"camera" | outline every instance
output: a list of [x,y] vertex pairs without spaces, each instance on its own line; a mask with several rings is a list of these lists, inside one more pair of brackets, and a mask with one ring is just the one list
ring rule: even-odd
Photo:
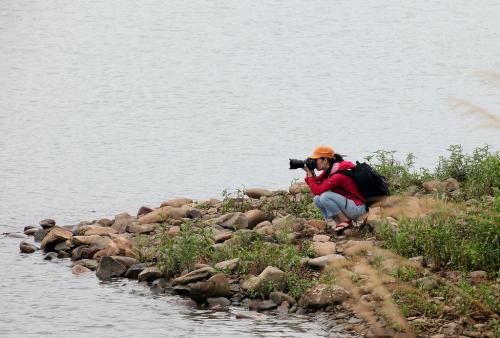
[[312,171],[316,169],[316,163],[315,159],[309,158],[308,158],[304,160],[292,159],[290,159],[290,164],[289,162],[290,168],[288,169],[295,169],[304,168],[304,165]]

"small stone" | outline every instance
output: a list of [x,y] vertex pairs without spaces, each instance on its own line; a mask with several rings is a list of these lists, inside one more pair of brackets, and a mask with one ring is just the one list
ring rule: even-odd
[[170,283],[164,278],[160,278],[153,280],[153,282],[151,284],[150,290],[155,293],[165,293],[166,289],[170,286]]
[[214,265],[215,269],[222,270],[234,271],[235,270],[239,267],[240,259],[241,258],[237,258],[233,259],[220,262]]
[[49,261],[53,260],[57,258],[57,253],[55,252],[50,252],[46,254],[43,259],[45,260],[49,260]]
[[157,267],[146,267],[138,276],[138,280],[139,282],[144,281],[151,281],[155,279],[161,278],[163,274],[162,273]]
[[279,305],[285,302],[288,304],[293,306],[296,302],[294,298],[282,292],[276,291],[269,293],[269,299],[275,303],[277,305]]
[[132,265],[126,272],[124,276],[127,278],[133,279],[137,279],[139,274],[146,268],[146,264],[144,263],[137,263],[139,264]]
[[153,211],[153,209],[145,206],[141,206],[137,213],[137,217],[139,217],[143,215],[147,214]]
[[49,229],[55,226],[56,223],[55,220],[51,219],[45,219],[39,222],[40,226],[42,226],[43,229]]
[[217,272],[214,268],[210,267],[206,267],[204,268],[195,270],[179,277],[175,278],[173,281],[173,285],[180,284],[186,284],[198,281],[204,279],[208,278],[212,275],[216,274]]
[[488,279],[488,275],[486,271],[474,271],[469,274],[469,278],[470,277],[472,283],[477,284],[478,284]]
[[347,259],[343,256],[338,254],[331,254],[329,255],[328,255],[312,259],[309,259],[307,263],[308,265],[309,266],[313,268],[320,269],[333,262],[338,261],[344,261]]
[[253,189],[248,189],[244,191],[245,195],[246,195],[250,198],[255,199],[259,199],[264,196],[266,197],[272,195],[272,192],[268,190],[264,189],[256,188],[251,188]]
[[330,236],[326,235],[314,235],[313,237],[313,241],[316,242],[329,242],[330,240]]
[[77,261],[73,264],[76,266],[76,265],[80,265],[85,267],[91,270],[93,270],[97,269],[98,263],[96,260],[88,259],[82,259]]
[[219,306],[224,307],[228,307],[231,303],[231,301],[224,297],[214,297],[212,298],[207,298],[207,300],[206,300],[210,307]]
[[214,239],[215,243],[220,243],[224,242],[229,239],[233,237],[233,232],[231,231],[227,231],[220,233],[215,236],[214,235]]
[[20,252],[25,253],[32,253],[34,252],[39,249],[34,245],[26,242],[22,241],[20,244]]
[[71,270],[73,274],[78,275],[88,272],[92,271],[91,270],[84,266],[79,264],[74,266],[73,266]]
[[314,248],[315,257],[319,257],[331,255],[335,254],[336,250],[336,246],[334,242],[313,242],[313,250]]
[[252,302],[251,302],[249,306],[249,309],[252,311],[258,311],[256,312],[264,311],[276,308],[277,306],[275,303],[269,300],[262,301],[260,300],[256,300]]

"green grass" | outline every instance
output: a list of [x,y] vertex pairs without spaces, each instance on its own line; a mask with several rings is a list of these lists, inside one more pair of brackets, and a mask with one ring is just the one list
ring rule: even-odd
[[410,257],[422,255],[429,259],[439,266],[471,271],[476,270],[484,270],[492,274],[497,274],[500,270],[500,220],[498,210],[500,202],[500,197],[496,196],[493,208],[488,210],[484,209],[470,209],[457,216],[435,214],[430,216],[413,219],[404,219],[400,221],[399,226],[395,229],[389,224],[381,225],[377,236],[382,240],[385,247],[406,257]]

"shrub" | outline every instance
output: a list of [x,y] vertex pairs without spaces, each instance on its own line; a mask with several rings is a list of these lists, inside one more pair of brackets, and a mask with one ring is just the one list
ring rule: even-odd
[[411,220],[407,219],[401,220],[397,229],[393,229],[389,224],[382,225],[379,232],[379,237],[383,240],[384,246],[406,257],[421,255],[431,258],[433,262],[439,265],[468,270],[485,270],[493,274],[500,272],[500,234],[498,206],[500,202],[498,195],[495,199],[496,209],[488,210],[469,209],[460,215],[454,216],[443,214],[436,214]]
[[199,260],[208,257],[213,250],[210,241],[210,234],[208,229],[201,229],[194,226],[192,221],[181,223],[179,236],[170,239],[166,226],[162,224],[160,231],[156,239],[158,243],[157,252],[157,260],[159,268],[167,275],[171,276],[179,273],[186,269],[192,269],[194,264]]

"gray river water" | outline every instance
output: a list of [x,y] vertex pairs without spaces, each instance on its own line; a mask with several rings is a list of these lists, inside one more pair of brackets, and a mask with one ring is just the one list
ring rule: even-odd
[[[461,114],[468,108],[451,109],[452,100],[459,99],[499,114],[500,90],[495,83],[485,81],[485,73],[500,70],[500,3],[496,1],[323,1],[48,1],[2,0],[0,10],[0,233],[18,231],[48,216],[63,224],[116,215],[124,211],[134,214],[141,205],[156,206],[163,200],[176,197],[220,198],[222,190],[255,187],[285,190],[293,179],[302,177],[302,172],[288,170],[289,157],[305,158],[316,145],[328,144],[352,160],[361,159],[378,149],[398,150],[397,158],[411,151],[417,156],[417,165],[432,168],[450,144],[462,144],[466,151],[488,143],[498,150],[499,130],[484,128],[485,119]],[[0,336],[30,336],[320,336],[326,333],[317,322],[299,318],[286,319],[270,318],[261,321],[235,320],[234,313],[193,309],[176,297],[151,295],[143,286],[125,281],[101,285],[94,276],[73,277],[66,261],[44,262],[38,254],[25,256],[18,253],[19,239],[0,236]]]

